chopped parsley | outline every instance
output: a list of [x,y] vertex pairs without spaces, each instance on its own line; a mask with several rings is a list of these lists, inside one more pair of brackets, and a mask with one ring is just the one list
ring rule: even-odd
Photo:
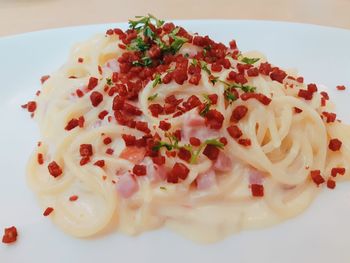
[[107,85],[112,85],[113,84],[111,78],[106,78],[106,81]]
[[142,37],[138,36],[137,38],[133,39],[131,43],[127,46],[127,50],[136,51],[144,52],[146,51],[151,47],[146,43],[145,43]]
[[166,187],[162,186],[160,186],[160,189],[166,191],[168,189]]
[[148,101],[153,101],[158,95],[158,93],[156,93],[148,97]]
[[205,100],[204,107],[200,112],[199,114],[203,117],[206,116],[206,115],[208,112],[212,103],[208,96],[209,95],[204,95]]
[[241,56],[238,57],[239,61],[243,62],[243,63],[251,65],[255,63],[261,59],[259,58],[251,58],[245,57],[241,55]]
[[157,85],[162,83],[161,76],[160,74],[156,74],[152,84],[152,88],[156,87]]
[[202,70],[203,70],[209,75],[211,75],[211,71],[209,70],[206,62],[202,61],[200,61],[200,65]]
[[148,66],[152,65],[153,62],[151,58],[147,56],[145,56],[140,59],[142,60],[137,61],[133,61],[132,64],[134,66],[148,67]]
[[208,145],[212,145],[219,148],[219,149],[223,149],[224,145],[225,144],[221,143],[218,139],[207,139],[199,146],[197,150],[193,152],[192,157],[191,155],[190,163],[192,163],[192,164],[197,162],[198,157],[202,151],[205,146]]

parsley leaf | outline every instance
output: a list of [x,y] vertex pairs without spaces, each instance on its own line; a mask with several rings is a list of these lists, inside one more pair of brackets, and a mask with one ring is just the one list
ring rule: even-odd
[[205,101],[204,107],[200,112],[199,114],[203,117],[205,117],[209,110],[211,105],[212,105],[211,101],[208,96],[209,95],[204,95]]
[[162,83],[161,76],[160,74],[156,74],[152,84],[152,88],[156,87],[157,85]]
[[209,75],[211,75],[211,71],[209,70],[206,62],[202,61],[200,61],[200,65],[202,69],[203,70]]
[[166,187],[162,186],[160,186],[160,189],[166,191],[168,189]]
[[233,93],[228,90],[230,89],[225,89],[225,90],[224,94],[226,99],[231,102],[232,102],[238,99]]
[[242,57],[243,56],[239,57],[239,60],[244,63],[251,65],[255,63],[261,59],[259,58],[254,58]]
[[218,147],[218,148],[223,149],[224,145],[224,144],[217,139],[209,139],[204,142],[206,145],[212,145]]
[[146,67],[151,66],[153,62],[151,58],[147,56],[144,57],[140,59],[142,60],[138,61],[133,61],[132,64],[134,66],[141,66]]
[[111,78],[106,78],[106,81],[107,85],[112,85],[112,81]]
[[148,101],[153,101],[158,95],[158,93],[155,93],[155,94],[148,97]]
[[169,151],[171,151],[174,147],[175,146],[166,142],[160,141],[154,146],[153,146],[152,150],[154,151],[158,151],[163,147],[164,147]]
[[146,44],[142,38],[142,37],[139,36],[133,40],[127,47],[127,50],[135,51],[139,51],[143,52],[147,51],[150,47],[147,43]]

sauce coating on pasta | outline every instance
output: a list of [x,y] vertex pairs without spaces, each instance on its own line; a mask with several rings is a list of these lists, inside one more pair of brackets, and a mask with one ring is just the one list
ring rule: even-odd
[[24,105],[39,126],[41,139],[28,164],[28,181],[43,207],[44,215],[49,217],[65,232],[78,237],[91,236],[113,226],[122,232],[133,235],[165,225],[198,242],[215,242],[243,229],[269,226],[295,216],[305,210],[322,188],[335,189],[338,177],[348,177],[350,128],[337,120],[327,93],[318,91],[320,87],[313,83],[305,84],[303,78],[269,63],[264,56],[256,52],[241,54],[234,40],[227,46],[206,36],[200,36],[172,23],[166,23],[150,15],[129,21],[129,30],[112,29],[85,42],[76,45],[64,66],[51,75],[42,77],[42,88],[35,99]]

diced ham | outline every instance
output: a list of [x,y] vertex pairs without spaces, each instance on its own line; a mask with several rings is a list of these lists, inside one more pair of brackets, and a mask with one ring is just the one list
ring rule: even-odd
[[119,179],[116,185],[117,191],[123,198],[128,198],[138,191],[139,187],[135,177],[128,172],[126,172],[118,177]]
[[120,70],[119,61],[118,63],[117,59],[111,59],[107,61],[105,65],[106,68],[108,68],[114,72],[119,72]]
[[263,183],[263,176],[262,172],[259,171],[253,168],[251,168],[251,171],[249,173],[249,183],[251,184],[255,184],[262,185]]
[[127,160],[135,164],[137,164],[141,162],[144,158],[146,152],[145,148],[141,148],[134,146],[128,146],[130,147],[126,147],[121,153],[119,157],[123,159]]
[[207,139],[220,137],[220,133],[216,130],[211,129],[205,126],[205,119],[198,114],[196,110],[192,110],[185,114],[182,129],[183,133],[183,137],[186,141],[190,139],[190,137],[195,137],[203,141]]
[[213,167],[216,171],[223,172],[228,172],[232,170],[232,162],[231,158],[224,153],[225,152],[220,151],[219,155],[215,162]]
[[214,185],[216,184],[216,174],[214,170],[212,169],[211,169],[206,172],[198,175],[197,179],[196,177],[197,189],[200,190],[204,190],[208,189]]

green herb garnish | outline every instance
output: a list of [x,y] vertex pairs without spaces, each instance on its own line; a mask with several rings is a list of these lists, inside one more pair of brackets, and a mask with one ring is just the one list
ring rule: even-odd
[[240,61],[247,64],[251,65],[255,63],[261,59],[259,58],[251,58],[245,57],[241,55],[238,57],[239,61]]
[[156,87],[157,85],[162,83],[161,76],[160,74],[156,74],[152,84],[152,88]]
[[212,103],[208,96],[209,95],[204,95],[205,103],[204,102],[204,107],[200,112],[199,114],[203,117],[205,117],[209,110],[211,105],[212,105]]
[[153,101],[158,95],[158,93],[155,93],[155,94],[148,97],[148,101]]
[[137,38],[133,39],[131,43],[127,46],[127,50],[136,51],[144,52],[148,50],[150,47],[147,43],[146,44],[142,38],[143,37],[138,36]]
[[166,187],[162,186],[160,186],[160,189],[166,191],[168,189]]
[[143,57],[142,56],[141,60],[137,61],[133,61],[132,64],[134,66],[148,67],[148,66],[152,65],[153,62],[151,58],[147,56]]
[[107,85],[112,85],[113,84],[111,78],[106,78],[106,81]]

